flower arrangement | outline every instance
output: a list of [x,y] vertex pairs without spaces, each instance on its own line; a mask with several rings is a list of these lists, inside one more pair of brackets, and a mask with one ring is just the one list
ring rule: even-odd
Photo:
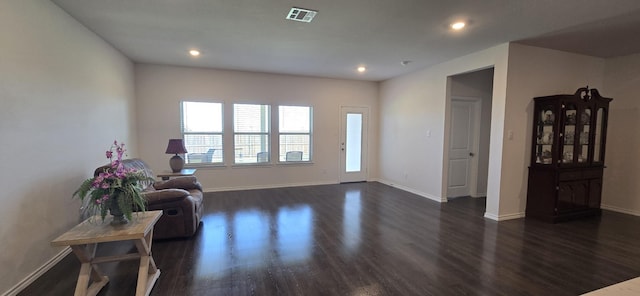
[[[106,157],[110,160],[110,164],[104,167],[104,171],[95,176],[84,181],[77,191],[72,195],[79,198],[86,206],[88,212],[93,215],[99,214],[104,222],[108,209],[114,217],[112,224],[124,224],[128,222],[122,218],[131,219],[134,210],[145,211],[146,199],[142,194],[139,182],[153,180],[143,173],[135,169],[125,169],[122,163],[122,158],[125,152],[124,143],[119,144],[116,140],[106,153]],[[116,155],[115,160],[114,158],[114,148]]]

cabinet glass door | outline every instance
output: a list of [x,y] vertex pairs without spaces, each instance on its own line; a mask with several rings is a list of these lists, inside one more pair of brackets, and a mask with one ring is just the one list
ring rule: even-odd
[[589,157],[590,131],[591,133],[591,111],[590,107],[580,111],[580,120],[579,118],[580,123],[579,125],[580,129],[578,154],[577,159],[578,163],[584,163],[588,161]]
[[553,129],[556,116],[553,111],[553,105],[547,105],[540,109],[539,113],[537,114],[538,120],[536,144],[536,164],[553,164],[552,150],[553,152],[554,131]]
[[562,156],[561,163],[568,164],[574,163],[574,156],[576,133],[576,123],[577,111],[575,105],[568,105],[564,107],[564,116],[563,135]]
[[594,130],[595,134],[594,141],[594,149],[593,162],[602,162],[603,156],[602,156],[603,138],[604,127],[603,122],[604,112],[604,108],[600,107],[602,108],[598,108],[594,124]]

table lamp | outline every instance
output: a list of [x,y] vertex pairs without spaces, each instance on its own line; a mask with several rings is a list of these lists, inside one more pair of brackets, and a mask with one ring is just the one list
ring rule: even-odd
[[166,150],[166,154],[175,154],[170,160],[170,166],[173,172],[175,173],[179,172],[183,169],[184,165],[184,159],[178,154],[183,154],[187,152],[182,139],[170,139]]

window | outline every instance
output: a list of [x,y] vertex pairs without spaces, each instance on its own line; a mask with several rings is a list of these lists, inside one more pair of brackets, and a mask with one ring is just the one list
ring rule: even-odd
[[221,103],[199,102],[182,101],[182,116],[182,134],[187,151],[185,159],[185,163],[191,165],[219,163],[223,163],[223,109]]
[[246,164],[264,162],[269,162],[270,114],[270,105],[242,104],[234,104],[234,152],[236,164]]
[[304,106],[279,106],[279,162],[288,162],[311,161],[311,144],[312,108]]

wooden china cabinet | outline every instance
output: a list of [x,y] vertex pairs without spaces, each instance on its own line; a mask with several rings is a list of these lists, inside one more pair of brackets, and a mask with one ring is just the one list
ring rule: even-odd
[[601,214],[600,207],[604,162],[609,102],[613,99],[601,97],[596,89],[580,88],[572,95],[557,95],[534,98],[534,114],[531,163],[529,170],[526,211],[526,217],[552,222],[564,221],[574,218]]

